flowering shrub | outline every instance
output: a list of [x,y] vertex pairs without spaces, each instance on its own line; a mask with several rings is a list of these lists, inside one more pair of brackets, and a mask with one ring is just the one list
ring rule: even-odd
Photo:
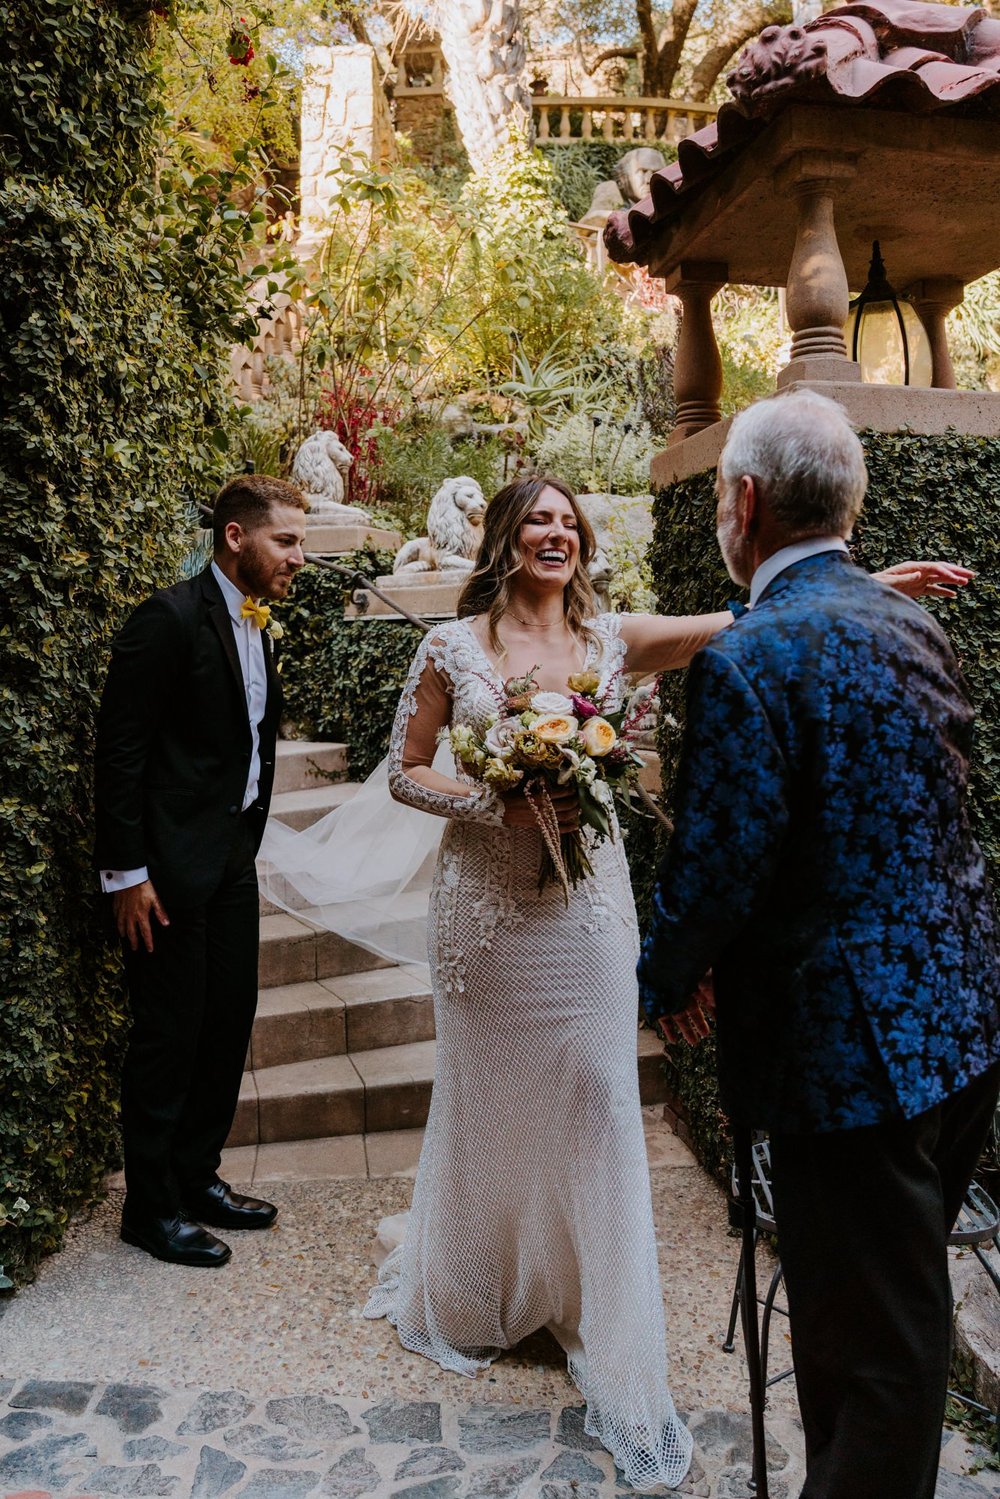
[[334,377],[323,389],[317,406],[316,421],[320,428],[333,430],[356,460],[348,471],[345,497],[348,502],[364,506],[378,502],[379,487],[378,472],[381,464],[378,439],[381,430],[394,425],[399,419],[401,407],[378,400],[359,385],[354,388],[341,388]]
[[230,64],[247,67],[253,59],[255,54],[251,32],[246,17],[241,17],[231,25],[228,38],[228,55]]

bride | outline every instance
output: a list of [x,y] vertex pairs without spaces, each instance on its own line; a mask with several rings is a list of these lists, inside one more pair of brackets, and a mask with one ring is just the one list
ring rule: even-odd
[[[668,1385],[664,1316],[639,1094],[636,1051],[638,930],[621,837],[589,849],[594,873],[571,890],[567,906],[557,884],[537,890],[543,840],[523,792],[496,793],[435,758],[440,731],[455,721],[479,728],[497,710],[507,678],[535,676],[539,690],[566,694],[568,677],[588,669],[598,675],[607,712],[620,707],[628,676],[681,667],[734,617],[727,611],[693,618],[598,614],[586,570],[594,537],[570,490],[556,478],[532,477],[505,486],[488,506],[479,560],[459,599],[457,620],[433,628],[417,651],[396,715],[388,763],[388,786],[395,800],[446,821],[431,887],[427,944],[434,991],[437,1055],[432,1101],[405,1238],[384,1262],[364,1315],[392,1321],[404,1346],[455,1372],[474,1376],[506,1349],[545,1326],[559,1340],[587,1406],[586,1431],[601,1441],[634,1487],[678,1486],[691,1463],[692,1439],[674,1409]],[[945,591],[905,565],[884,577],[909,591]],[[575,791],[553,796],[561,827],[576,825]],[[416,839],[406,858],[415,869],[431,846]]]

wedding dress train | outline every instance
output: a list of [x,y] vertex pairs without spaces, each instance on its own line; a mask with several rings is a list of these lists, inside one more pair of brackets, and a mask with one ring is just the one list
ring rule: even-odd
[[[502,684],[467,621],[438,626],[419,648],[397,714],[388,768],[390,785],[415,808],[446,813],[444,830],[430,894],[428,949],[434,992],[437,1056],[433,1096],[405,1239],[384,1261],[364,1315],[392,1321],[404,1346],[462,1374],[473,1375],[523,1338],[546,1326],[566,1350],[569,1371],[587,1403],[586,1429],[603,1443],[635,1488],[677,1484],[688,1468],[693,1440],[676,1415],[668,1387],[664,1320],[640,1102],[636,1053],[638,932],[627,864],[620,839],[591,847],[594,875],[571,891],[568,908],[555,885],[538,892],[540,834],[503,827],[495,796],[483,787],[467,798],[442,796],[409,779],[404,770],[405,745],[428,662],[450,682],[453,722],[479,723],[502,702]],[[624,688],[620,616],[606,615],[592,621],[588,665],[598,670],[616,708]]]

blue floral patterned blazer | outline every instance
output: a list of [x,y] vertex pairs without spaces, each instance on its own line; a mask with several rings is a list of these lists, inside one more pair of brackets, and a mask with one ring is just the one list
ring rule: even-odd
[[842,552],[800,560],[773,580],[756,606],[699,653],[690,668],[686,727],[675,797],[675,832],[658,876],[653,917],[638,969],[643,1002],[650,1021],[684,1007],[705,971],[714,969],[722,1101],[734,1122],[788,1132],[836,1131],[918,1114],[955,1093],[1000,1057],[1000,940],[981,853],[970,831],[965,796],[973,716],[954,654],[927,611],[856,568]]

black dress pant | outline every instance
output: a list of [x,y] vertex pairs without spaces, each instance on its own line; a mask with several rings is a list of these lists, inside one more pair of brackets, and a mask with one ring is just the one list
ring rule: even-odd
[[984,1144],[1000,1086],[1000,1064],[942,1104],[918,1116],[851,1131],[799,1136],[771,1135],[773,1189],[779,1251],[785,1276],[797,1389],[806,1442],[807,1478],[800,1499],[934,1499],[951,1345],[952,1306],[946,1244]]
[[123,1068],[122,1119],[128,1216],[132,1219],[173,1216],[187,1192],[215,1181],[223,1147],[234,1118],[257,1001],[259,909],[252,826],[244,814],[219,888],[204,904],[184,910],[167,904],[168,928],[153,921],[153,953],[125,951],[126,969],[133,1023]]

